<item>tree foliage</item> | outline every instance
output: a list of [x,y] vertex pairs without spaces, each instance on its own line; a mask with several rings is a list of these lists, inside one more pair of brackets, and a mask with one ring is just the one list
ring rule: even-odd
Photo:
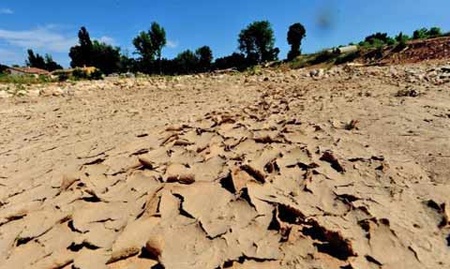
[[165,74],[172,75],[190,74],[202,72],[209,72],[212,68],[212,64],[213,56],[211,48],[207,46],[203,46],[194,51],[190,50],[186,50],[178,54],[175,58],[171,60],[167,59],[161,59],[161,72]]
[[244,29],[240,33],[238,39],[239,46],[239,50],[245,54],[248,61],[253,64],[258,64],[264,62],[276,60],[280,49],[274,48],[275,39],[273,30],[269,21],[255,21],[249,25]]
[[418,29],[413,32],[413,39],[425,39],[427,36],[427,32],[428,32],[427,28],[420,28],[422,29]]
[[219,58],[215,60],[214,64],[214,68],[217,69],[223,69],[236,68],[239,70],[243,70],[247,67],[247,63],[246,58],[244,54],[238,53],[234,52],[236,53],[231,54],[231,55]]
[[33,67],[43,69],[51,72],[58,69],[62,69],[62,66],[56,63],[53,59],[48,53],[44,57],[37,53],[35,54],[33,50],[32,49],[28,49],[27,51],[28,57],[26,61],[26,65],[30,67]]
[[75,67],[92,66],[93,61],[92,57],[93,51],[93,44],[90,37],[89,33],[86,28],[82,26],[78,33],[79,45],[70,48],[69,56],[71,59],[71,64],[70,62],[71,67]]
[[143,31],[139,33],[140,34],[133,39],[133,44],[136,48],[136,52],[140,55],[141,67],[145,73],[149,73],[154,72],[154,64],[156,58],[158,65],[159,71],[161,71],[161,58],[162,50],[167,42],[166,37],[166,33],[163,27],[161,27],[157,22],[153,22],[150,28],[147,32]]
[[199,48],[198,48],[195,53],[197,58],[198,58],[198,71],[203,72],[205,72],[211,69],[211,66],[213,58],[213,54],[211,48],[208,46],[203,46]]
[[93,43],[93,50],[92,61],[94,66],[99,69],[105,74],[109,74],[114,73],[119,71],[121,58],[120,52],[120,48],[109,45],[105,43],[94,40]]
[[360,42],[359,46],[366,47],[374,47],[379,48],[384,46],[385,45],[394,45],[396,42],[394,38],[390,37],[389,37],[387,33],[383,33],[377,32],[377,33],[367,36],[364,41]]
[[291,47],[291,49],[288,54],[288,60],[292,60],[301,55],[301,49],[300,49],[303,38],[305,38],[306,34],[306,30],[304,26],[300,23],[295,23],[290,26],[287,35],[287,39],[288,43]]
[[158,23],[154,22],[151,24],[151,28],[149,34],[150,34],[151,42],[152,42],[155,53],[156,58],[159,60],[161,59],[161,55],[163,47],[165,46],[167,42],[165,29],[161,27]]
[[93,66],[99,69],[106,74],[110,74],[118,71],[120,67],[120,48],[109,45],[103,42],[100,42],[96,40],[92,41],[90,37],[89,33],[85,27],[81,27],[78,33],[79,44],[70,48],[69,55],[71,59],[70,65],[74,68],[76,67]]
[[429,29],[425,28],[418,29],[413,32],[413,39],[424,39],[438,37],[443,35],[442,30],[438,27],[433,27]]
[[0,74],[2,74],[9,68],[5,65],[0,64]]
[[133,44],[135,47],[137,52],[141,57],[143,59],[149,60],[153,60],[154,58],[154,50],[152,42],[150,36],[147,32],[141,31],[138,36],[136,36],[133,40]]
[[[268,20],[250,22],[248,26],[239,32],[238,39],[238,47],[239,51],[227,56],[219,58],[213,62],[213,54],[211,48],[207,46],[203,46],[195,50],[185,50],[172,59],[162,58],[162,51],[167,42],[165,29],[156,22],[152,22],[149,30],[140,32],[132,41],[136,51],[139,57],[135,58],[121,54],[119,47],[115,47],[95,40],[91,40],[89,33],[85,27],[81,27],[78,33],[79,44],[70,48],[71,67],[95,66],[106,74],[117,72],[135,72],[169,74],[189,74],[201,72],[206,72],[216,69],[222,69],[235,68],[243,70],[252,65],[277,60],[280,50],[275,47],[274,31]],[[358,45],[374,51],[374,53],[382,54],[385,46],[387,45],[399,50],[407,47],[407,42],[412,39],[425,39],[444,35],[439,27],[433,27],[429,29],[423,28],[414,31],[412,38],[400,32],[397,36],[391,37],[386,33],[378,32],[366,37]],[[288,60],[292,60],[301,54],[302,41],[306,36],[306,28],[300,23],[295,23],[289,26],[287,34],[287,42],[291,47],[288,53]],[[44,57],[29,50],[28,55],[27,65],[50,70],[61,68],[48,54]],[[314,61],[321,62],[328,61],[337,57],[335,52],[326,51],[317,54]],[[336,61],[347,62],[358,56],[358,52],[340,57]]]
[[53,60],[52,56],[48,54],[46,54],[45,57],[45,64],[46,68],[45,69],[51,72],[56,70],[63,69],[63,67]]
[[195,53],[193,51],[189,50],[185,50],[177,55],[178,56],[174,59],[178,69],[179,73],[184,74],[191,74],[197,72],[198,65],[199,61],[199,59]]
[[41,69],[45,69],[45,62],[44,58],[40,55],[39,54],[35,54],[33,50],[32,49],[28,49],[27,51],[28,55],[28,58],[26,62],[26,65],[30,67],[40,68]]
[[395,41],[401,43],[405,43],[411,39],[410,37],[402,32],[401,32],[396,36],[395,37]]
[[438,37],[443,35],[443,33],[441,29],[442,28],[437,27],[433,27],[429,29],[427,34],[428,34],[429,37]]

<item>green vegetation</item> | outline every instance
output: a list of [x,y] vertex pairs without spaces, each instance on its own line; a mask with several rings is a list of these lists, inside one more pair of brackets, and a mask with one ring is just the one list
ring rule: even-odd
[[4,83],[23,84],[37,84],[53,82],[55,81],[51,78],[47,76],[42,75],[38,76],[30,75],[23,75],[17,76],[1,73],[0,74],[0,83]]
[[[75,68],[70,76],[69,74],[68,76],[69,78],[73,78],[75,80],[82,80],[86,79],[91,80],[98,80],[103,78],[103,74],[99,69],[95,68],[95,70],[88,70],[80,68]],[[65,75],[62,74],[66,74],[67,76],[67,73],[61,73],[59,76],[59,80],[63,80],[65,76]]]
[[389,37],[387,33],[376,33],[366,37],[365,40],[359,43],[359,46],[365,48],[377,48],[382,47],[386,45],[394,45],[396,41],[395,42],[395,38]]
[[245,70],[248,66],[246,58],[244,54],[238,53],[234,52],[236,53],[231,54],[231,55],[219,58],[216,59],[213,65],[215,69],[221,70],[226,69],[235,68],[240,71]]
[[7,66],[3,65],[0,64],[0,75],[4,73],[8,68]]
[[[394,52],[399,52],[408,47],[408,42],[415,40],[434,38],[448,35],[443,33],[441,29],[437,27],[433,27],[429,29],[423,28],[414,31],[411,37],[401,32],[394,37],[390,37],[387,33],[382,33],[378,32],[368,36],[362,41],[358,43],[358,47],[355,51],[351,50],[347,52],[341,53],[339,49],[345,46],[341,46],[335,49],[326,50],[313,54],[300,56],[292,59],[289,64],[291,68],[300,68],[318,64],[328,65],[341,64],[354,61],[356,59],[363,56],[367,59],[379,59],[383,57],[383,50],[390,49]],[[350,42],[349,46],[353,46],[355,44]]]
[[438,37],[443,35],[443,34],[440,28],[436,27],[433,27],[429,29],[425,28],[422,28],[414,31],[413,34],[413,39],[425,39]]
[[208,46],[203,46],[199,48],[198,48],[195,53],[197,58],[198,58],[198,66],[197,70],[201,72],[206,72],[210,70],[212,65],[213,55],[211,48]]
[[377,33],[367,36],[363,42],[362,40],[359,44],[360,47],[365,48],[377,48],[381,47],[386,46],[398,45],[405,48],[407,42],[412,40],[416,40],[433,38],[440,37],[445,35],[439,27],[431,27],[430,29],[424,28],[418,29],[414,31],[412,37],[409,36],[401,32],[395,37],[389,37],[387,33]]
[[[128,72],[150,74],[170,75],[191,74],[216,70],[231,69],[254,72],[254,66],[273,61],[277,61],[280,50],[275,46],[274,30],[268,20],[252,22],[238,33],[237,40],[238,44],[237,48],[238,52],[234,52],[230,55],[214,59],[213,52],[210,47],[205,45],[194,50],[188,49],[181,52],[173,59],[162,58],[162,52],[167,43],[166,32],[164,28],[156,22],[151,23],[150,28],[146,31],[142,31],[132,40],[135,50],[136,58],[131,57],[127,54],[122,53],[120,48],[95,40],[91,40],[90,35],[86,27],[81,27],[78,33],[78,44],[70,48],[71,67],[76,68],[71,74],[66,71],[54,73],[60,82],[69,79],[101,79],[105,75]],[[450,35],[450,33],[444,33],[439,27],[423,28],[414,31],[411,36],[401,32],[397,35],[392,37],[386,33],[378,32],[365,37],[363,41],[356,44],[351,42],[348,47],[341,46],[335,49],[325,50],[310,55],[302,55],[301,45],[306,35],[306,28],[298,22],[289,26],[287,33],[287,42],[290,46],[285,67],[298,68],[320,64],[326,65],[339,64],[350,62],[360,57],[375,59],[382,57],[384,50],[389,49],[395,52],[405,49],[410,41]],[[48,55],[42,56],[29,49],[26,65],[52,71],[63,68]],[[35,83],[50,79],[36,78],[32,76],[11,77],[4,75],[0,77],[0,82],[25,83]],[[0,74],[7,68],[0,65]]]
[[28,58],[26,62],[26,65],[30,67],[38,68],[46,70],[51,72],[58,69],[62,69],[62,66],[56,63],[49,54],[45,54],[45,58],[38,54],[34,54],[33,50],[29,49],[27,51],[28,55]]
[[78,34],[79,40],[79,44],[71,48],[70,49],[69,55],[71,59],[71,67],[89,67],[93,66],[101,70],[103,73],[108,74],[119,72],[120,66],[121,55],[120,54],[120,48],[112,46],[96,40],[92,41],[86,28],[82,26]]
[[279,49],[274,47],[275,40],[273,31],[271,25],[269,21],[255,21],[249,25],[244,29],[240,32],[238,40],[239,46],[239,50],[245,55],[248,62],[252,64],[259,64],[265,62],[273,61],[278,59]]
[[302,55],[293,60],[294,61],[289,62],[290,67],[294,69],[302,68],[307,67],[313,65],[321,64],[326,65],[330,65],[334,64],[334,63],[338,57],[339,54],[337,53],[326,50],[324,50],[314,54]]
[[302,41],[306,36],[306,31],[304,27],[301,23],[295,23],[290,26],[287,35],[287,41],[290,46],[291,46],[291,50],[289,52],[287,57],[288,61],[290,61],[301,55],[301,49],[300,49]]
[[147,32],[141,31],[138,36],[133,39],[133,44],[135,47],[137,52],[140,56],[138,63],[140,71],[147,73],[151,73],[156,71],[155,66],[157,67],[159,74],[161,71],[161,56],[163,47],[167,44],[166,35],[165,29],[155,22],[153,22],[150,28]]

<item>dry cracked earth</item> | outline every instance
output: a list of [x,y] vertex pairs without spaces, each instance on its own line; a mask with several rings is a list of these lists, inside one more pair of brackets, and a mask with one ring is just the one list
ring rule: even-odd
[[284,71],[263,70],[261,74],[223,74],[167,78],[109,79],[99,82],[85,82],[27,87],[24,97],[0,98],[0,268],[129,268],[314,268],[349,269],[450,268],[450,68],[443,63],[383,67],[336,67],[327,71],[290,70]]

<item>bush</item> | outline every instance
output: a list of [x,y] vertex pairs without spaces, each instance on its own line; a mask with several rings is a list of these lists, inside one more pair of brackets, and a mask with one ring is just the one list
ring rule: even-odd
[[420,28],[422,29],[415,30],[413,33],[413,39],[415,40],[420,39],[424,39],[428,38],[428,29],[426,28]]
[[433,27],[428,30],[427,35],[430,37],[438,37],[443,35],[442,30],[438,27]]
[[98,69],[96,69],[90,72],[87,70],[85,70],[78,68],[72,72],[72,76],[76,79],[81,80],[85,79],[94,80],[99,80],[103,78],[103,73]]
[[404,39],[403,39],[394,47],[393,52],[399,52],[403,50],[407,47],[407,41]]
[[88,77],[88,75],[86,71],[81,69],[77,69],[79,68],[75,69],[72,73],[72,76],[76,79],[87,79]]
[[53,81],[50,77],[44,76],[24,75],[18,75],[0,74],[0,83],[6,83],[27,84],[36,84],[53,82]]
[[99,80],[103,79],[103,73],[99,70],[98,69],[94,71],[87,77],[91,80]]
[[69,75],[66,73],[62,73],[58,74],[58,81],[61,82],[67,81],[69,79]]

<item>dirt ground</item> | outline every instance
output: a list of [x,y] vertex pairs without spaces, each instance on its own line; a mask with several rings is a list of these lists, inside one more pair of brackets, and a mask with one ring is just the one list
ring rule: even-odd
[[286,71],[264,70],[259,74],[232,74],[189,76],[174,78],[111,78],[98,82],[84,82],[27,87],[25,96],[0,98],[0,268],[345,268],[450,268],[450,94],[449,67],[442,62],[381,67],[336,67],[330,70],[294,70]]

